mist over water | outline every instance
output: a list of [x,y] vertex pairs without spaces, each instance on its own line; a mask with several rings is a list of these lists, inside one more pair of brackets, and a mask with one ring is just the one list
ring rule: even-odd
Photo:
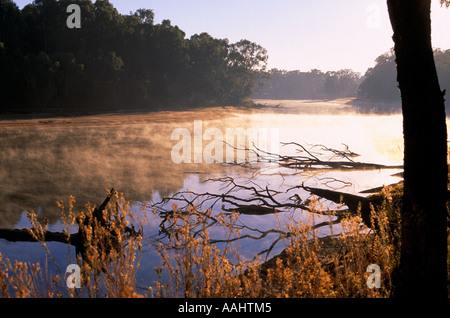
[[[279,101],[282,107],[261,111],[239,111],[224,108],[182,112],[163,112],[155,114],[90,116],[86,117],[30,120],[0,122],[0,174],[1,228],[14,227],[24,210],[38,211],[52,222],[59,218],[59,212],[54,201],[66,200],[69,195],[75,195],[80,208],[87,202],[100,202],[105,195],[105,188],[114,188],[121,192],[131,201],[147,201],[157,192],[162,196],[176,192],[183,186],[185,178],[191,173],[227,173],[232,167],[219,164],[174,164],[171,158],[171,149],[177,142],[171,140],[171,132],[176,128],[186,128],[192,132],[194,120],[203,120],[203,131],[210,127],[217,128],[225,134],[227,128],[246,128],[253,127],[279,129],[280,142],[295,141],[306,145],[321,144],[339,149],[345,144],[353,151],[362,155],[357,160],[389,164],[402,164],[402,132],[400,115],[374,116],[356,114],[344,104],[334,102],[306,103]],[[203,141],[203,148],[210,141]]]
[[[242,180],[250,178],[254,171],[236,166],[216,163],[210,164],[174,163],[171,158],[171,149],[178,142],[171,140],[171,132],[177,128],[186,128],[193,133],[195,120],[202,120],[203,132],[209,128],[217,128],[225,134],[227,128],[255,128],[278,129],[280,142],[296,142],[306,146],[318,144],[342,150],[346,147],[361,155],[354,160],[391,165],[401,165],[403,156],[402,122],[401,115],[379,115],[359,114],[343,100],[327,101],[260,101],[261,108],[245,108],[221,107],[175,112],[97,115],[81,117],[0,121],[0,203],[0,228],[21,228],[29,226],[23,211],[36,211],[39,216],[49,218],[50,230],[61,230],[60,213],[55,201],[67,201],[70,194],[76,197],[75,211],[80,211],[87,202],[99,205],[106,196],[106,189],[114,188],[125,196],[137,209],[145,202],[154,202],[182,190],[203,191],[220,191],[219,185],[201,183],[207,179],[229,176]],[[311,185],[319,186],[328,178],[335,178],[349,183],[341,190],[355,193],[368,188],[398,182],[399,178],[390,176],[400,170],[333,172],[296,175],[281,178],[275,168],[267,172],[262,171],[254,182],[276,189],[283,189],[300,184],[304,181]],[[27,260],[42,259],[44,251],[33,249],[34,243],[13,243],[0,240],[0,249],[5,257],[14,256]],[[275,217],[242,216],[243,220],[255,227],[267,228],[274,225]],[[255,251],[255,243],[260,249],[268,242],[259,241],[241,244],[241,252],[250,258]],[[62,260],[67,254],[67,247],[58,243],[48,245]],[[150,217],[147,228],[151,231],[158,227],[158,218]],[[147,269],[152,270],[150,263],[141,262],[141,273],[144,278]],[[151,260],[155,255],[149,248],[145,249],[144,259]],[[293,151],[280,146],[280,152]],[[202,146],[206,146],[211,141],[203,141]]]

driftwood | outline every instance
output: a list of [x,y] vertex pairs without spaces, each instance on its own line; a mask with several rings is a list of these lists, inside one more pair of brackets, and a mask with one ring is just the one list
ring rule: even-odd
[[[117,237],[118,235],[114,229],[109,229],[110,217],[105,214],[104,212],[115,190],[113,188],[101,205],[94,209],[93,214],[84,214],[83,217],[78,216],[76,219],[78,226],[78,231],[75,233],[70,233],[46,231],[42,231],[33,228],[17,229],[0,229],[0,238],[8,241],[17,242],[58,242],[75,246],[77,254],[80,253],[83,257],[87,247],[94,243],[96,239],[95,226],[100,226],[108,231],[109,242],[107,248],[120,248],[119,244],[114,244],[114,242],[118,242]],[[138,235],[134,229],[134,228],[125,227],[125,234],[134,235],[134,236]],[[86,228],[92,227],[94,230],[91,235],[87,235]]]
[[[22,242],[36,242],[41,241],[37,239],[36,234],[33,234],[33,229],[0,229],[0,238],[8,241],[15,242],[21,241]],[[79,244],[79,237],[78,233],[73,234],[69,234],[58,232],[45,231],[43,239],[47,242],[59,242],[68,244],[76,246]]]
[[273,214],[278,212],[277,209],[269,207],[260,206],[260,205],[251,204],[249,205],[238,205],[237,204],[235,208],[228,208],[222,207],[222,210],[226,212],[236,212],[240,214],[253,215],[262,215]]
[[[58,242],[72,245],[78,248],[83,248],[83,227],[79,226],[78,232],[73,234],[58,232],[44,231],[40,233],[34,229],[27,228],[23,229],[0,229],[0,239],[16,242],[18,241],[27,242],[38,242],[42,241],[49,242]],[[114,190],[113,188],[110,193],[101,205],[97,208],[96,208],[92,214],[93,218],[102,224],[104,224],[103,211],[109,202]],[[84,220],[84,225],[88,225],[89,222],[93,222],[92,218]]]
[[[297,193],[291,195],[289,200],[283,200],[277,196],[285,193],[257,185],[253,183],[241,184],[231,177],[223,177],[218,179],[209,179],[205,182],[223,183],[226,191],[222,193],[198,193],[190,191],[179,192],[168,198],[164,199],[160,202],[152,205],[151,209],[161,217],[159,234],[154,237],[158,242],[164,242],[165,238],[176,234],[177,226],[172,222],[174,213],[188,214],[200,221],[201,224],[194,223],[190,225],[193,237],[202,236],[202,230],[220,224],[216,215],[207,212],[215,208],[231,215],[233,212],[244,215],[265,215],[297,210],[301,210],[322,215],[329,215],[329,211],[319,211],[310,207],[308,200],[301,200]],[[230,236],[225,239],[210,238],[210,243],[229,243],[244,239],[259,240],[271,235],[276,235],[269,247],[256,254],[268,256],[278,242],[291,237],[294,233],[282,229],[274,228],[265,230],[257,229],[240,221],[233,224],[233,229],[245,233],[238,236]],[[361,200],[365,202],[363,197],[347,195],[340,192],[299,186],[291,188],[287,191],[294,191],[300,187],[313,194],[341,204],[350,204],[349,209],[355,209]],[[329,220],[323,221],[312,225],[308,230],[314,230],[340,223],[342,218],[346,216],[348,211],[334,211]],[[168,203],[177,203],[176,212],[173,208],[173,205]],[[370,218],[370,208],[367,214]],[[370,219],[367,219],[369,225]]]
[[304,171],[313,170],[317,171],[340,170],[367,170],[390,169],[402,169],[403,165],[386,165],[374,163],[360,162],[353,160],[360,155],[349,150],[348,146],[344,144],[345,149],[341,150],[330,148],[320,144],[315,145],[311,145],[307,148],[299,143],[293,142],[281,143],[282,147],[294,147],[295,155],[284,155],[263,150],[254,145],[250,148],[239,149],[232,147],[236,150],[244,150],[253,154],[256,158],[256,162],[247,161],[241,164],[233,163],[234,165],[245,166],[249,167],[258,162],[265,162],[279,165],[277,166]]
[[[217,215],[206,212],[215,208],[230,215],[234,212],[246,215],[265,215],[283,212],[302,210],[317,214],[330,216],[329,220],[314,224],[311,229],[317,229],[339,223],[349,213],[355,213],[359,212],[366,226],[371,227],[371,207],[376,208],[383,203],[383,197],[379,194],[366,197],[334,190],[310,187],[303,184],[289,189],[283,192],[258,185],[250,180],[242,184],[237,182],[231,177],[226,176],[218,179],[209,179],[204,182],[222,183],[224,191],[220,193],[181,191],[152,205],[151,209],[161,217],[159,234],[154,236],[155,241],[162,242],[176,232],[177,227],[173,223],[173,214],[177,213],[194,215],[203,224],[192,224],[190,228],[194,237],[201,236],[203,230],[221,223]],[[123,234],[138,235],[133,228],[125,227],[119,234],[111,228],[111,217],[104,212],[114,192],[113,188],[110,193],[100,206],[91,213],[77,218],[78,231],[74,233],[66,233],[46,231],[38,232],[34,229],[0,229],[0,239],[11,241],[40,242],[59,242],[75,246],[77,253],[85,254],[86,247],[96,242],[96,234],[87,235],[85,229],[96,224],[107,231],[110,241],[106,248],[120,248],[118,241],[118,236]],[[353,169],[357,170],[370,169],[401,168],[401,166],[389,166],[353,161],[359,155],[350,151],[346,146],[344,150],[338,150],[319,145],[314,145],[308,148],[296,143],[286,143],[285,146],[296,146],[297,155],[287,156],[265,152],[259,149],[247,150],[256,152],[259,162],[274,162],[283,167],[292,169],[299,173],[312,170],[317,171],[340,169]],[[225,240],[211,238],[209,243],[231,242],[235,240],[248,238],[258,240],[272,234],[278,235],[268,248],[258,254],[264,253],[268,256],[275,244],[294,234],[278,229],[260,230],[247,225],[240,221],[233,224],[234,229],[246,233],[238,237],[229,237]],[[330,211],[319,211],[311,207],[309,198],[305,200],[300,198],[299,188],[313,195],[348,207],[347,210],[338,209],[330,215]],[[325,182],[323,186],[328,186],[328,182],[344,182],[332,178]],[[236,165],[252,167],[252,162]],[[173,208],[172,203],[178,203],[177,212]],[[373,189],[371,193],[381,191],[381,188]]]
[[333,190],[317,188],[302,186],[302,188],[312,194],[317,196],[331,201],[338,204],[345,204],[348,208],[351,213],[355,214],[359,212],[364,223],[368,228],[372,227],[371,214],[371,209],[376,208],[382,204],[383,200],[382,196],[378,195],[374,195],[369,197],[365,197],[348,193]]
[[[219,193],[205,192],[181,191],[151,205],[150,209],[161,217],[159,234],[154,236],[157,241],[164,243],[165,238],[175,235],[177,228],[172,222],[174,213],[188,213],[196,217],[204,224],[191,224],[190,228],[194,237],[201,236],[202,230],[220,224],[215,214],[206,211],[219,210],[230,215],[234,213],[245,215],[266,215],[287,212],[305,211],[326,217],[321,221],[313,224],[308,230],[314,230],[338,224],[349,215],[360,215],[365,226],[377,230],[377,225],[372,219],[373,209],[377,209],[387,202],[383,190],[384,186],[369,190],[372,195],[367,196],[342,192],[330,186],[338,182],[340,188],[349,187],[350,183],[330,177],[319,178],[324,188],[311,187],[303,184],[281,191],[270,188],[268,184],[264,186],[259,185],[251,179],[239,182],[229,175],[221,178],[209,179],[203,181],[218,184],[221,189]],[[230,164],[254,170],[252,178],[257,177],[262,170],[265,175],[276,175],[285,180],[284,176],[290,176],[305,173],[308,177],[312,174],[335,170],[400,169],[401,165],[390,166],[372,163],[358,162],[353,159],[359,155],[349,150],[347,146],[342,150],[338,150],[319,145],[314,145],[307,147],[300,144],[291,142],[282,145],[286,147],[294,147],[295,155],[282,155],[261,150],[256,147],[243,149],[256,155],[256,161]],[[227,243],[243,239],[259,240],[271,235],[272,242],[268,248],[258,253],[258,255],[264,254],[268,257],[275,245],[279,242],[294,235],[288,231],[275,228],[263,230],[244,224],[245,219],[241,219],[233,225],[233,229],[238,230],[243,234],[236,236],[229,236],[225,239],[218,239],[210,238],[210,243]],[[310,205],[313,197],[330,201],[338,204],[338,208],[332,209]],[[282,171],[278,169],[273,173],[267,168],[256,163],[275,163],[276,167],[289,168]],[[174,203],[177,204],[176,211],[172,208]],[[398,220],[392,219],[393,226]],[[305,198],[305,192],[310,194]]]

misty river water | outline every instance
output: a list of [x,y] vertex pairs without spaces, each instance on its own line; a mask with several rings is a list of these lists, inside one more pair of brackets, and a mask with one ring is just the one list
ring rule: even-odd
[[[33,211],[49,220],[49,230],[61,231],[60,212],[55,202],[62,200],[66,203],[69,195],[76,196],[75,210],[82,208],[86,202],[100,204],[106,196],[106,189],[114,188],[124,194],[137,210],[145,202],[158,202],[161,198],[183,190],[202,192],[220,191],[222,185],[213,183],[202,183],[207,179],[228,176],[245,179],[251,178],[256,171],[242,167],[217,163],[194,163],[196,145],[205,150],[210,141],[205,140],[195,141],[195,123],[201,121],[203,134],[207,130],[225,135],[227,129],[254,128],[276,133],[279,142],[295,142],[310,147],[318,144],[341,150],[348,149],[360,155],[353,160],[390,165],[401,165],[403,157],[402,120],[401,114],[363,114],[352,108],[345,99],[328,101],[281,101],[259,100],[266,107],[252,108],[220,107],[180,111],[164,111],[153,113],[108,114],[87,116],[0,120],[0,228],[24,228],[30,225],[23,211]],[[263,169],[254,178],[255,183],[277,189],[294,186],[305,182],[313,186],[321,186],[326,179],[327,186],[338,187],[343,191],[354,193],[370,188],[398,182],[399,178],[392,175],[400,171],[396,169],[361,171],[340,171],[309,174],[295,174],[281,177],[279,171]],[[45,263],[45,250],[37,243],[8,242],[0,239],[0,251],[4,257],[26,261]],[[190,132],[194,154],[191,158],[191,163],[174,163],[172,151],[179,139],[172,140],[172,132],[176,129]],[[156,261],[155,252],[144,245],[138,276],[143,280],[155,278],[152,269]],[[69,262],[67,254],[73,252],[66,244],[48,243],[48,247],[63,269]],[[243,222],[257,228],[267,228],[274,225],[274,216],[242,216]],[[269,236],[267,241],[241,242],[240,249],[244,259],[253,257],[255,252],[271,242]],[[147,227],[158,228],[158,219],[150,215]],[[273,250],[274,255],[282,249],[281,245]],[[278,151],[283,152],[285,148],[280,146]]]

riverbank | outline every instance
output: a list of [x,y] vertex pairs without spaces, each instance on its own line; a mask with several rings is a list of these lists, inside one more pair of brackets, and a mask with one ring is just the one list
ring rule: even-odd
[[151,120],[155,122],[160,122],[162,118],[170,117],[175,122],[183,121],[192,119],[192,114],[195,113],[195,117],[200,117],[205,120],[219,118],[237,113],[247,114],[261,112],[275,112],[281,114],[295,113],[328,114],[335,114],[339,112],[348,112],[354,110],[370,113],[374,109],[388,110],[399,106],[398,104],[380,103],[360,100],[356,98],[341,98],[337,99],[294,100],[286,99],[279,100],[269,99],[258,99],[248,100],[242,105],[214,106],[206,107],[182,107],[167,109],[122,109],[82,111],[77,110],[71,111],[47,111],[31,113],[0,113],[0,124],[3,128],[7,123],[13,124],[15,123],[24,125],[35,124],[78,124],[82,122],[98,124],[104,123],[114,123],[118,116],[127,116],[131,123],[136,123],[147,122]]
[[131,110],[127,109],[108,112],[87,112],[79,113],[75,112],[71,114],[61,113],[46,113],[22,115],[0,115],[0,128],[14,127],[43,126],[66,126],[70,124],[72,126],[87,126],[100,125],[104,126],[111,125],[133,124],[160,123],[168,122],[173,123],[191,121],[201,118],[203,120],[212,120],[227,117],[235,117],[239,114],[251,114],[260,111],[258,108],[238,106],[222,106],[220,107],[196,108],[173,110],[152,111],[136,110]]
[[363,99],[356,98],[351,100],[346,104],[350,105],[357,110],[362,113],[372,114],[396,114],[401,113],[401,101],[374,101]]

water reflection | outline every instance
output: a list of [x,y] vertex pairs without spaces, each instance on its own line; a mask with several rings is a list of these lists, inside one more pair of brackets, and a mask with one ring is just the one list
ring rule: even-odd
[[[60,217],[54,201],[65,199],[71,194],[76,196],[80,208],[86,201],[97,202],[103,198],[105,188],[118,188],[132,201],[148,200],[155,191],[166,195],[175,192],[183,186],[185,173],[190,172],[204,173],[215,172],[223,173],[231,169],[217,164],[173,164],[169,153],[175,142],[169,139],[174,128],[184,127],[193,132],[193,120],[203,120],[204,129],[213,127],[225,132],[227,128],[247,128],[251,127],[278,128],[280,133],[280,141],[293,141],[312,144],[318,143],[338,148],[345,142],[353,151],[362,154],[361,161],[368,160],[375,162],[393,164],[402,163],[401,116],[372,116],[349,114],[347,107],[338,106],[336,115],[300,114],[287,113],[278,109],[267,111],[236,111],[228,109],[216,109],[188,112],[181,115],[168,112],[164,114],[145,114],[138,117],[128,116],[103,116],[47,121],[40,120],[16,122],[0,122],[0,145],[2,149],[0,156],[0,191],[1,211],[0,227],[14,227],[23,210],[39,210],[53,223]],[[347,115],[342,113],[342,107],[347,109]],[[328,112],[334,104],[326,105]],[[291,112],[298,108],[291,107]]]
[[[247,174],[238,168],[219,164],[174,164],[171,158],[171,150],[176,142],[171,140],[171,132],[177,128],[186,128],[193,133],[195,120],[203,120],[203,130],[214,128],[224,132],[229,128],[278,128],[280,142],[292,141],[304,144],[321,144],[339,149],[345,145],[362,156],[357,160],[385,164],[402,164],[402,132],[400,115],[363,115],[356,113],[346,100],[326,101],[260,101],[262,109],[238,109],[227,107],[179,112],[164,112],[145,114],[113,115],[103,115],[69,118],[0,121],[0,180],[0,215],[0,228],[12,228],[17,225],[24,210],[32,210],[49,219],[52,224],[58,221],[60,214],[54,202],[67,199],[69,195],[76,195],[78,211],[87,202],[97,203],[103,199],[106,188],[115,188],[124,193],[130,201],[148,201],[155,195],[167,196],[183,188],[195,187],[190,174],[208,178],[211,173],[223,175]],[[362,187],[383,184],[386,180],[372,175],[367,178],[358,173],[350,177],[352,184]],[[280,147],[282,153],[286,148]]]
[[[204,131],[209,128],[215,128],[223,132],[228,128],[278,128],[280,142],[296,142],[307,145],[321,144],[338,149],[346,147],[359,154],[358,161],[394,165],[401,164],[403,155],[402,126],[401,115],[372,115],[356,113],[345,101],[333,101],[265,101],[265,106],[258,109],[239,109],[228,107],[177,112],[161,112],[152,114],[102,115],[73,118],[67,118],[0,121],[0,203],[0,228],[23,228],[29,225],[22,211],[32,210],[49,219],[51,231],[62,228],[59,222],[60,212],[55,203],[58,199],[67,201],[68,195],[75,195],[78,205],[74,210],[81,210],[86,202],[101,203],[105,196],[105,188],[114,188],[124,193],[126,198],[135,204],[136,211],[143,202],[159,200],[181,190],[221,192],[221,185],[214,183],[204,183],[207,179],[224,176],[247,179],[253,175],[254,171],[235,166],[216,164],[174,164],[171,158],[171,150],[176,142],[171,140],[171,132],[177,128],[186,128],[193,133],[195,120],[202,120]],[[398,178],[390,176],[398,170],[317,172],[298,174],[291,171],[282,176],[279,171],[265,171],[255,179],[260,185],[282,190],[297,185],[306,180],[311,186],[320,185],[333,179],[346,183],[342,190],[354,193],[365,189],[396,182]],[[0,250],[4,256],[25,260],[42,261],[46,254],[33,243],[11,243],[0,240]],[[252,258],[257,250],[266,249],[274,237],[268,235],[266,240],[241,242],[240,250],[244,258]],[[266,229],[274,226],[276,219],[274,215],[261,216],[243,215],[241,221],[255,228]],[[154,275],[152,270],[156,256],[150,247],[144,252],[139,275],[143,279]],[[56,258],[66,263],[67,246],[55,243],[48,246]],[[161,218],[150,215],[146,230],[150,233],[156,232]],[[279,147],[282,154],[287,148]],[[330,186],[342,186],[331,182]]]
[[[172,130],[181,126],[191,127],[194,119],[204,117],[209,118],[214,111],[200,111],[198,112],[185,112],[184,117],[179,114],[146,114],[134,119],[134,116],[103,116],[71,119],[70,123],[66,120],[60,119],[52,121],[33,120],[14,122],[0,122],[0,146],[2,150],[0,154],[0,201],[2,202],[0,224],[2,228],[14,227],[18,221],[23,210],[39,211],[53,223],[59,218],[59,212],[56,208],[55,201],[66,199],[71,194],[76,196],[79,209],[87,202],[98,202],[104,197],[105,189],[114,187],[124,193],[129,200],[138,201],[150,199],[155,191],[164,194],[173,193],[183,186],[184,172],[189,171],[209,172],[222,170],[221,165],[173,165],[170,155],[173,144],[170,138]],[[218,110],[218,114],[236,115],[225,110]]]

